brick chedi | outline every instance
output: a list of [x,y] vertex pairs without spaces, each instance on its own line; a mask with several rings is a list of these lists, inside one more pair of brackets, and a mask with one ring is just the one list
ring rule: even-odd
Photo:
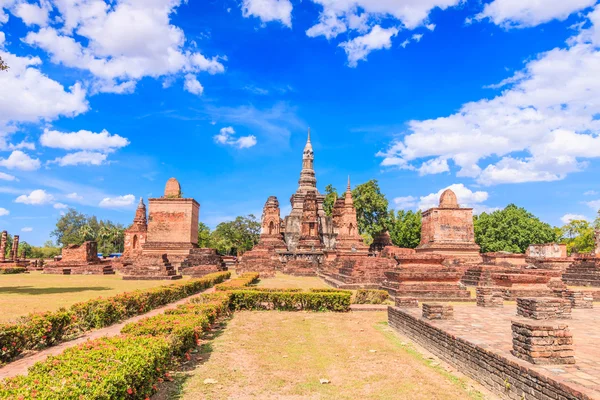
[[274,196],[270,196],[264,206],[261,221],[261,233],[259,243],[251,250],[243,254],[240,262],[236,270],[238,273],[251,272],[259,272],[262,277],[271,277],[275,275],[276,271],[281,271],[282,265],[277,252],[287,250],[281,230],[282,221],[280,215],[280,209],[278,199]]
[[132,225],[124,231],[124,248],[123,257],[127,258],[130,257],[135,257],[141,254],[143,245],[145,244],[148,230],[146,207],[141,197],[139,202]]
[[8,250],[8,232],[3,230],[0,239],[0,268],[27,267],[28,263],[24,256],[19,259],[18,254],[18,250],[19,238],[16,234],[13,239],[13,244],[9,252],[8,257],[6,257],[6,253]]
[[43,270],[43,274],[59,274],[72,275],[76,274],[91,275],[107,275],[115,273],[110,260],[101,260],[98,256],[98,251],[97,242],[93,241],[87,241],[79,245],[66,245],[62,250],[62,256],[60,260],[46,264]]
[[440,196],[439,207],[426,210],[422,215],[421,243],[416,249],[418,253],[430,253],[441,254],[449,258],[462,262],[476,263],[481,262],[480,247],[475,243],[472,208],[460,208],[455,193],[448,188]]

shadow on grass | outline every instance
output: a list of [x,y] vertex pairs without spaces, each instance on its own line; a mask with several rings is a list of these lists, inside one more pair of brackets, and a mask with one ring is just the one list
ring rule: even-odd
[[0,294],[12,294],[35,295],[62,294],[60,293],[74,293],[88,291],[102,291],[113,290],[109,287],[94,286],[84,287],[57,287],[41,288],[30,286],[14,286],[12,287],[0,287]]
[[151,397],[152,400],[171,400],[183,398],[183,389],[186,382],[194,376],[197,367],[209,361],[213,351],[213,347],[212,342],[224,333],[228,323],[232,316],[230,316],[220,320],[213,325],[210,331],[205,333],[202,338],[202,344],[191,352],[191,359],[182,363],[172,375],[173,381],[160,384],[158,392]]

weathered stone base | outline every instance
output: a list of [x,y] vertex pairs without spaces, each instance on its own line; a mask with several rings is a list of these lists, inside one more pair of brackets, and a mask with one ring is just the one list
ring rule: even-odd
[[282,273],[295,276],[317,276],[318,264],[313,261],[300,259],[294,259],[296,260],[290,260],[283,265]]
[[539,320],[567,319],[571,319],[571,305],[569,301],[557,298],[517,298],[517,315],[532,319]]
[[325,267],[325,271],[336,271],[329,274],[331,277],[346,284],[362,285],[369,284],[378,285],[384,281],[385,277],[385,272],[393,269],[397,267],[397,262],[391,259],[379,257],[370,257],[366,254],[357,255],[347,254],[338,255],[335,260]]
[[135,259],[115,261],[115,265],[119,265],[117,269],[124,275],[123,280],[163,280],[180,279],[181,275],[177,274],[175,269],[170,263],[165,253],[161,256],[149,255],[145,254],[140,256]]
[[562,298],[563,298],[570,302],[571,308],[578,308],[589,309],[593,308],[593,302],[594,300],[592,294],[578,291],[565,290],[561,294]]
[[502,398],[514,400],[531,399],[544,399],[593,400],[590,396],[527,367],[524,362],[512,360],[489,349],[446,332],[425,319],[410,315],[409,310],[405,311],[397,307],[389,306],[388,311],[388,321],[390,326],[413,340]]
[[476,290],[476,296],[477,306],[482,307],[494,308],[503,307],[503,300],[502,293],[495,288],[487,287],[477,287]]
[[413,297],[423,301],[474,301],[467,289],[459,283],[461,272],[456,269],[447,267],[437,268],[419,268],[408,267],[390,271],[385,273],[386,278],[382,284],[380,289],[387,290],[390,295],[396,297]]
[[331,276],[319,275],[325,282],[327,284],[335,288],[342,289],[352,290],[365,289],[379,289],[380,285],[376,283],[357,283],[349,284],[342,281],[338,280]]
[[175,275],[162,275],[164,276],[158,275],[151,276],[149,275],[129,275],[123,276],[122,280],[175,280],[182,279],[182,275],[177,274]]
[[423,318],[431,320],[440,320],[453,319],[454,313],[453,307],[450,305],[441,304],[437,303],[422,303],[422,314]]
[[114,275],[115,273],[111,263],[91,264],[67,264],[60,261],[55,263],[50,263],[43,268],[43,274],[79,275]]
[[419,307],[419,303],[418,299],[414,298],[406,297],[396,297],[395,299],[395,303],[396,307],[401,308],[417,308]]
[[179,268],[179,272],[183,275],[189,275],[195,277],[200,277],[212,273],[226,270],[225,264],[220,255],[218,255],[215,249],[203,248],[195,248],[190,250],[188,257],[182,262]]
[[575,360],[573,348],[573,338],[571,333],[566,325],[554,324],[546,322],[526,322],[512,321],[513,343],[512,355],[534,364],[546,365],[563,364],[574,364]]
[[562,277],[563,281],[568,285],[577,286],[600,287],[600,258],[593,257],[589,256],[590,257],[579,257],[568,267]]

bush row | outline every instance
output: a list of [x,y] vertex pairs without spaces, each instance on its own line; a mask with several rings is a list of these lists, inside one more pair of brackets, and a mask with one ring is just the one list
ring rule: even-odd
[[17,274],[24,273],[28,270],[24,267],[0,267],[0,275],[5,274]]
[[247,272],[236,278],[231,280],[224,284],[216,285],[216,291],[223,291],[234,290],[251,285],[258,282],[259,278],[259,274],[252,272]]
[[354,304],[381,304],[385,302],[389,297],[388,292],[384,290],[364,289],[358,289],[354,294],[352,302]]
[[19,376],[0,383],[0,399],[34,398],[47,399],[148,399],[156,390],[155,383],[161,380],[171,365],[174,356],[189,355],[188,351],[197,345],[201,335],[219,315],[227,313],[230,295],[226,293],[215,293],[199,296],[186,303],[159,315],[128,324],[123,328],[119,337],[95,340],[67,350],[59,356],[51,357],[44,361],[36,364],[30,369],[28,376]]
[[314,311],[348,311],[351,303],[351,293],[337,292],[271,292],[244,290],[234,290],[229,292],[231,296],[230,305],[230,310],[259,310],[263,309],[270,310],[293,311],[307,310]]
[[192,295],[226,280],[230,276],[230,272],[221,272],[207,275],[201,278],[158,287],[145,290],[138,290],[121,294],[106,298],[100,298],[78,303],[67,309],[60,309],[54,312],[34,313],[22,318],[16,324],[0,324],[0,364],[11,361],[25,350],[35,350],[55,345],[65,339],[87,330],[109,326],[117,322]]

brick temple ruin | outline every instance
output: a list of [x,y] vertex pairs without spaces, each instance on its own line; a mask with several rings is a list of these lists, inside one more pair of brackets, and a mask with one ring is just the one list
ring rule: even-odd
[[19,235],[14,235],[12,245],[9,252],[8,256],[6,255],[8,248],[8,233],[5,229],[0,236],[0,268],[26,267],[30,264],[26,259],[24,252],[20,254],[18,253],[19,243]]
[[43,273],[48,274],[79,275],[110,275],[115,274],[111,260],[104,260],[98,257],[98,251],[97,242],[93,241],[87,241],[79,245],[66,245],[62,250],[62,256],[59,261],[51,262],[46,264],[43,269]]
[[179,279],[184,275],[199,276],[226,269],[223,260],[214,249],[198,248],[198,229],[200,205],[196,200],[189,198],[183,198],[180,183],[174,178],[170,178],[166,183],[163,197],[149,199],[149,213],[142,198],[138,204],[132,225],[125,232],[125,249],[122,257],[113,262],[114,268],[124,275],[124,279]]

